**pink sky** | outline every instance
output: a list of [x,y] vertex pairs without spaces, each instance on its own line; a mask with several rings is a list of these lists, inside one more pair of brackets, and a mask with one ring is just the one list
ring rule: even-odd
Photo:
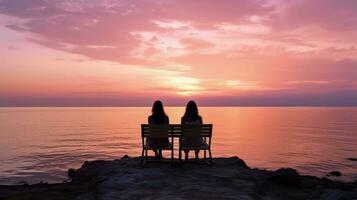
[[189,99],[197,100],[200,105],[357,105],[357,0],[204,0],[200,1],[186,0],[29,0],[0,0],[0,106],[81,106],[150,105],[155,99],[162,99],[166,105],[181,105]]

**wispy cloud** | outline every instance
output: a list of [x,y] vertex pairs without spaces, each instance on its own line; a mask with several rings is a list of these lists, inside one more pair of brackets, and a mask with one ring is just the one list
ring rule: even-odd
[[[0,0],[0,52],[9,56],[0,59],[5,72],[9,73],[11,66],[30,65],[35,68],[32,77],[37,77],[44,65],[36,61],[54,55],[85,61],[73,65],[85,71],[86,65],[91,62],[102,62],[115,63],[120,72],[137,80],[139,87],[136,92],[143,93],[143,86],[149,84],[151,88],[161,88],[160,94],[193,96],[228,95],[236,95],[259,92],[268,95],[275,91],[305,92],[307,96],[315,92],[331,93],[355,87],[353,81],[357,79],[357,4],[355,0],[306,0],[292,1],[270,0],[223,0],[218,2],[214,0],[199,1],[181,0],[62,0],[55,1],[44,0]],[[133,81],[126,78],[123,84],[114,87],[113,81],[104,81],[106,90],[127,90]],[[115,82],[122,77],[114,78],[99,64],[97,68],[99,74],[103,73]],[[67,65],[70,61],[60,60],[52,56],[53,60],[51,65]],[[61,66],[48,73],[60,73]],[[63,83],[53,84],[53,91]],[[44,52],[33,55],[35,51]],[[14,53],[8,53],[11,48]],[[77,86],[79,92],[82,86]]]

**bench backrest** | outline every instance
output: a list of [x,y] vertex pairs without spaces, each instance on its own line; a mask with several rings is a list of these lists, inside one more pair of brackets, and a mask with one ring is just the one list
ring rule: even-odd
[[195,132],[192,134],[197,134],[200,132],[201,137],[211,137],[212,135],[212,129],[213,125],[212,124],[194,125],[183,125],[179,124],[161,125],[156,125],[142,124],[141,127],[141,133],[142,137],[151,137],[152,133],[153,132],[158,135],[162,135],[164,132],[166,135],[166,129],[168,135],[174,137],[181,137],[183,133],[182,133],[184,128],[187,131],[191,131]]
[[167,138],[169,136],[169,132],[171,128],[169,125],[149,125],[149,134],[151,138]]
[[187,125],[182,125],[182,136],[186,138],[192,138],[203,137],[201,136],[202,134],[202,129],[201,125],[193,124],[185,124]]

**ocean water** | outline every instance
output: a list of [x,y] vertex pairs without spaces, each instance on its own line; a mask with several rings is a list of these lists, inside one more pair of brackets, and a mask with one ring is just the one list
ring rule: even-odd
[[[212,148],[214,157],[227,156],[237,156],[245,160],[248,166],[269,169],[277,169],[281,167],[293,167],[303,174],[323,177],[331,171],[338,170],[342,172],[342,176],[334,179],[345,181],[352,181],[357,180],[357,162],[346,159],[357,156],[357,108],[351,107],[242,107],[201,107],[199,111],[205,123],[212,123],[214,127]],[[139,156],[141,151],[140,124],[146,122],[151,108],[147,107],[70,108],[0,108],[0,184],[37,183],[41,181],[50,182],[61,182],[68,179],[66,173],[68,168],[78,168],[85,160],[108,159],[117,159],[126,154],[130,156]],[[179,123],[185,107],[167,107],[166,111],[169,116],[171,123]]]

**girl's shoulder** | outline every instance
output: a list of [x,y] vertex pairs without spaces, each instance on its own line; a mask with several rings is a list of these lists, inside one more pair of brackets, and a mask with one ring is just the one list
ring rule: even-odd
[[151,114],[148,118],[148,123],[150,124],[154,124],[154,119],[152,115]]
[[199,120],[200,124],[203,124],[203,121],[201,116],[199,114],[198,116],[198,122]]
[[182,116],[181,119],[182,122],[185,122],[190,121],[189,117],[185,116]]
[[202,124],[202,117],[200,116],[197,117],[197,119],[192,121],[189,117],[183,116],[181,119],[181,123],[184,124]]
[[166,114],[165,119],[165,123],[169,123],[169,118]]

